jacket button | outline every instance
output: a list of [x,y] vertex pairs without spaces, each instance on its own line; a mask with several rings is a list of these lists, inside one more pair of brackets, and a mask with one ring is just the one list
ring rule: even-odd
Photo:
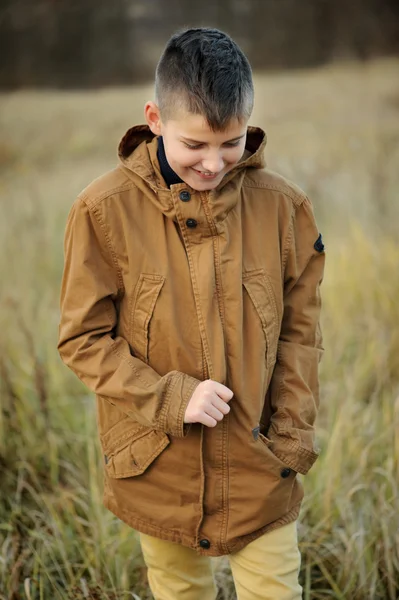
[[280,472],[282,478],[288,478],[291,473],[291,469],[289,468],[285,468],[281,470],[281,474]]
[[180,192],[179,197],[183,202],[186,202],[190,200],[191,198],[191,194],[186,190],[184,190]]
[[198,222],[194,219],[188,219],[186,222],[187,227],[192,228],[198,227],[197,226]]
[[204,549],[209,549],[211,544],[210,544],[209,540],[205,539],[201,539],[199,543],[200,547]]

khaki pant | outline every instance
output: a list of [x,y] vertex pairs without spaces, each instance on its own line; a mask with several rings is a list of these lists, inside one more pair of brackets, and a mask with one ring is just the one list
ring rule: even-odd
[[[239,551],[228,556],[230,563],[238,600],[300,600],[302,596],[302,589],[297,580],[300,566],[300,555],[298,547],[296,522],[293,522],[260,537]],[[155,600],[215,600],[217,592],[213,574],[214,565],[211,558],[198,555],[192,549],[170,542],[159,539],[140,533],[141,546],[148,573],[149,584]]]

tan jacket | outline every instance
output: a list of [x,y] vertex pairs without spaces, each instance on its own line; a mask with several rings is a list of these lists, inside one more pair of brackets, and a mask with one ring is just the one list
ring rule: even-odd
[[[213,192],[196,192],[183,183],[167,187],[160,172],[157,157],[157,141],[144,125],[130,129],[119,144],[120,165],[91,183],[74,202],[67,223],[65,241],[65,267],[62,286],[59,349],[62,359],[96,395],[99,433],[104,456],[104,506],[136,530],[194,548],[200,554],[215,556],[234,552],[265,532],[297,519],[304,491],[295,472],[305,474],[319,455],[314,447],[314,423],[318,406],[318,365],[322,350],[319,323],[320,291],[325,255],[310,202],[299,188],[263,166],[265,134],[258,128],[248,129],[247,154]],[[183,423],[186,406],[199,382],[209,378],[222,383],[234,391],[230,412],[215,428]]]

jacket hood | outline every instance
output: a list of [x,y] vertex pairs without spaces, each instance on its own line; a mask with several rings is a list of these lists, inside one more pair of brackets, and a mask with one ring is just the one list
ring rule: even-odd
[[[167,187],[163,179],[161,174],[157,157],[158,139],[151,131],[147,125],[138,125],[129,129],[120,141],[118,149],[118,155],[121,163],[131,171],[146,181],[154,190]],[[247,130],[247,137],[244,155],[234,168],[228,172],[219,185],[217,189],[221,188],[241,171],[246,167],[261,168],[265,167],[264,152],[267,141],[267,137],[265,132],[261,128],[249,126]]]

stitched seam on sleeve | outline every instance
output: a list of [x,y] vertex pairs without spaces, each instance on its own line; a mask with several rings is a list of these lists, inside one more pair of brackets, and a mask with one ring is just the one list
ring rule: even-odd
[[[296,442],[291,441],[287,441],[286,446],[287,450],[295,452],[296,457],[291,456],[287,456],[280,452],[273,449],[273,453],[283,462],[288,466],[292,468],[297,471],[300,471],[301,467],[307,471],[320,455],[315,452],[302,447]],[[310,466],[308,461],[311,462]]]
[[[178,425],[178,429],[180,432],[183,427],[184,415],[184,414],[186,406],[186,402],[182,402],[179,409],[178,417],[177,421]],[[184,401],[187,397],[190,401],[192,395],[198,384],[197,381],[193,381],[189,387],[189,388],[186,395],[185,394]]]
[[102,201],[117,193],[130,190],[135,188],[136,186],[133,182],[129,182],[115,187],[107,190],[101,194],[97,195],[94,197],[89,197],[84,191],[79,195],[86,204],[90,210],[97,208],[97,205]]
[[310,451],[300,446],[295,444],[291,444],[287,442],[286,446],[288,450],[291,450],[295,452],[298,458],[298,460],[288,458],[282,453],[273,449],[273,453],[282,461],[287,463],[290,462],[294,464],[303,464],[300,459],[309,460],[317,459],[319,455],[315,451]]
[[294,222],[296,215],[296,210],[294,209],[291,215],[290,220],[290,226],[285,245],[282,254],[282,268],[283,282],[284,280],[284,275],[289,251],[292,244],[294,240]]
[[183,374],[175,371],[175,375],[169,382],[163,402],[161,404],[161,408],[158,414],[157,419],[159,422],[159,426],[164,429],[167,429],[167,423],[171,396],[176,386],[178,381],[182,379]]
[[292,193],[291,195],[286,188],[274,185],[267,184],[263,183],[255,184],[251,184],[248,182],[243,182],[243,187],[255,189],[266,189],[272,191],[281,193],[291,200],[296,206],[300,206],[304,201],[307,195],[303,194],[303,195]]
[[[281,348],[278,344],[277,356],[277,360],[279,361],[281,372],[280,382],[277,395],[277,400],[276,404],[280,407],[284,407],[286,403],[285,382],[285,377],[286,369],[284,365]],[[285,430],[290,428],[292,423],[292,420],[285,417],[283,422],[284,426],[280,429]],[[287,427],[287,422],[290,424]]]
[[109,251],[113,262],[116,269],[117,273],[118,284],[120,292],[124,292],[124,285],[121,270],[118,263],[116,251],[114,249],[111,239],[100,211],[96,204],[92,209],[89,205],[85,200],[83,200],[88,208],[90,212],[96,219],[102,231]]
[[112,351],[122,360],[129,364],[136,377],[146,388],[150,388],[151,386],[149,383],[142,378],[134,364],[129,358],[120,352],[116,346],[115,342],[111,339],[109,342]]

